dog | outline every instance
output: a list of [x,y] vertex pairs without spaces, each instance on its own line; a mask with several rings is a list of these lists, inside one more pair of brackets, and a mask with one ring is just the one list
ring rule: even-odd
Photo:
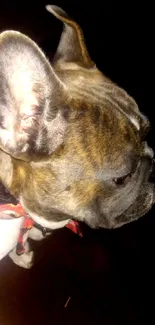
[[128,93],[106,77],[97,67],[90,57],[85,44],[82,30],[78,24],[74,21],[60,8],[56,6],[48,5],[47,10],[64,23],[64,27],[52,66],[36,43],[26,36],[16,31],[6,31],[0,34],[0,145],[1,149],[0,156],[0,180],[13,196],[19,199],[26,212],[31,216],[34,221],[43,227],[54,229],[64,227],[71,219],[86,223],[90,228],[106,228],[111,229],[120,227],[145,215],[151,208],[155,200],[155,186],[150,177],[154,171],[153,151],[146,142],[146,136],[149,130],[150,124],[146,116],[141,113],[135,101]]

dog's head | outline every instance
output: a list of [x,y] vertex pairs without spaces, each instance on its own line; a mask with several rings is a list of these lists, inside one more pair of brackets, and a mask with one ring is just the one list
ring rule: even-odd
[[[127,93],[112,82],[101,73],[89,56],[83,38],[83,34],[77,23],[70,19],[63,10],[55,6],[47,6],[46,8],[64,23],[64,28],[53,63],[53,68],[42,52],[32,40],[18,32],[10,31],[4,32],[0,36],[0,146],[4,150],[17,158],[32,160],[41,155],[50,157],[59,180],[55,192],[59,187],[63,193],[62,204],[66,205],[64,211],[87,223],[92,227],[116,227],[136,219],[143,215],[150,209],[154,202],[155,191],[154,184],[149,180],[153,169],[153,151],[148,146],[145,138],[149,128],[149,123],[147,119],[139,110],[136,103]],[[68,203],[71,197],[72,203]]]

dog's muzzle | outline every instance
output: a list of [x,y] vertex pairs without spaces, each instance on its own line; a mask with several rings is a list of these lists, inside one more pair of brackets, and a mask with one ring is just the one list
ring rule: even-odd
[[153,159],[152,162],[151,170],[148,181],[152,183],[155,183],[155,159]]

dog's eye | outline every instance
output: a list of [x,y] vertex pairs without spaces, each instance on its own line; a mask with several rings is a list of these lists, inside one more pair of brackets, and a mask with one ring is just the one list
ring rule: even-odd
[[113,179],[114,183],[117,185],[124,185],[131,179],[132,173],[128,173],[128,174],[122,177],[116,178]]

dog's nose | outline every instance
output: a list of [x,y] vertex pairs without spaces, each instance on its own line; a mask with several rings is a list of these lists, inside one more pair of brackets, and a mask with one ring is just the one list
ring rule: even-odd
[[149,176],[149,182],[151,182],[155,183],[155,159],[153,159],[152,164],[151,172]]

